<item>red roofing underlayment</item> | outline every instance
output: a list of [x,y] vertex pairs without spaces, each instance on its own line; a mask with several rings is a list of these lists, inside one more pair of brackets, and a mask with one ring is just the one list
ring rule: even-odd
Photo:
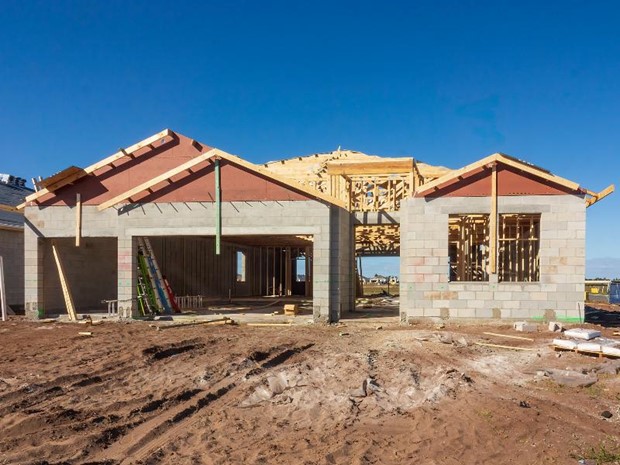
[[[202,145],[178,133],[175,133],[156,143],[154,148],[146,147],[134,152],[135,157],[126,157],[89,175],[40,198],[38,204],[44,206],[75,205],[78,192],[84,205],[98,205],[164,173],[210,150],[208,146]],[[235,164],[223,158],[220,162],[221,170],[221,179],[222,201],[266,201],[309,200],[313,197],[292,187]],[[131,197],[132,202],[152,202],[156,203],[205,201],[210,202],[215,200],[215,182],[214,165],[211,160],[207,160],[191,168],[191,172],[187,171],[174,176],[171,183],[164,181],[152,188],[153,192],[144,191]]]

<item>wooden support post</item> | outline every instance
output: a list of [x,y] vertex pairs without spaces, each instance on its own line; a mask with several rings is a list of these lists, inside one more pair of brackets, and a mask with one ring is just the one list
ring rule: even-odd
[[222,218],[221,213],[222,213],[221,206],[221,195],[220,172],[220,159],[216,157],[215,160],[215,185],[216,207],[216,213],[215,211],[216,219],[216,255],[220,255],[221,251],[221,244],[222,226],[221,222]]
[[7,321],[7,304],[6,299],[7,301],[5,286],[4,269],[3,258],[4,257],[0,256],[0,303],[1,307],[2,321]]
[[81,240],[82,222],[82,209],[81,194],[77,192],[76,197],[76,227],[75,246],[79,248]]
[[285,291],[284,295],[288,296],[292,295],[292,285],[293,281],[292,270],[292,260],[291,247],[286,247],[285,252]]
[[495,274],[497,271],[497,228],[498,210],[497,187],[497,163],[493,163],[491,179],[492,184],[491,189],[491,209],[489,242],[490,248],[489,252],[490,264],[490,273]]

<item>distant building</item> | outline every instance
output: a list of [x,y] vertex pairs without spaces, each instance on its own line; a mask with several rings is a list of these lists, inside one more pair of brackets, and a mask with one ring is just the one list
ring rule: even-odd
[[[11,211],[3,207],[0,211],[0,254],[3,258],[5,279],[5,287],[7,295],[7,303],[14,310],[22,310],[24,306],[24,216],[20,213]],[[25,197],[34,191],[25,186],[25,179],[6,174],[0,174],[0,205],[7,207],[14,207],[23,202]]]

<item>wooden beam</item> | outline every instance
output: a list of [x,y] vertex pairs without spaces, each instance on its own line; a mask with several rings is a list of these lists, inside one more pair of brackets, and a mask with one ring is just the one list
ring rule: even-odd
[[137,194],[149,189],[154,186],[175,176],[219,153],[218,149],[213,149],[196,157],[183,164],[137,186],[104,202],[97,207],[99,211],[104,210],[123,201],[128,199]]
[[586,208],[592,205],[601,200],[615,191],[615,186],[612,184],[600,192],[595,194],[591,194],[592,198],[586,200]]
[[430,182],[421,185],[416,192],[417,196],[433,189],[437,189],[444,184],[456,180],[461,176],[470,171],[480,168],[489,163],[496,161],[498,154],[494,154],[454,171],[452,171]]
[[43,188],[32,194],[26,197],[26,201],[16,208],[20,209],[24,208],[28,202],[36,201],[39,198],[64,186],[72,183],[100,169],[113,163],[118,160],[154,143],[155,142],[172,134],[171,129],[166,129],[127,148],[120,150],[114,154],[82,170],[73,173],[62,179],[55,182],[51,188]]
[[374,174],[385,174],[408,173],[414,171],[413,158],[406,158],[402,159],[390,159],[367,161],[330,161],[326,165],[328,175],[344,175],[365,174],[369,175]]
[[20,211],[19,211],[17,207],[12,206],[4,204],[0,204],[0,211],[5,211],[15,213],[24,214]]
[[81,240],[82,222],[82,207],[81,194],[77,192],[76,197],[76,227],[75,246],[79,248]]
[[489,252],[490,266],[490,273],[495,274],[497,270],[496,262],[497,256],[497,231],[498,209],[497,186],[497,163],[494,163],[492,167],[491,182],[492,183],[491,190],[491,203],[490,226],[490,235],[489,242],[490,248]]

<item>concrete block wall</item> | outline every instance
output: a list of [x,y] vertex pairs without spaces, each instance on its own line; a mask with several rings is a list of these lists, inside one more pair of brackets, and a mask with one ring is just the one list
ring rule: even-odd
[[497,275],[491,275],[488,282],[449,282],[448,221],[450,214],[490,214],[492,199],[480,197],[448,197],[432,199],[416,198],[403,201],[401,211],[401,321],[405,322],[417,318],[476,318],[529,319],[553,319],[570,322],[584,321],[585,243],[585,203],[582,197],[570,195],[514,196],[498,197],[498,213],[540,213],[540,281],[528,283],[498,282]]
[[[83,238],[80,247],[76,247],[74,238],[58,238],[53,239],[60,257],[68,284],[71,291],[76,310],[84,312],[94,310],[105,311],[108,306],[100,301],[116,299],[117,289],[117,240],[113,238]],[[47,315],[67,312],[59,276],[52,250],[52,239],[42,239],[42,255],[43,271],[43,297],[41,301],[41,306]]]
[[24,245],[24,236],[23,229],[2,229],[0,226],[0,254],[3,258],[5,281],[5,289],[7,296],[7,304],[15,310],[21,310],[24,306],[24,257],[23,253]]
[[[351,216],[345,210],[317,201],[264,201],[258,202],[226,202],[222,204],[222,236],[265,235],[312,235],[314,239],[313,264],[313,284],[314,316],[317,321],[336,321],[339,311],[349,311],[353,303],[352,275],[353,263],[351,254],[352,248]],[[117,237],[117,265],[118,271],[117,294],[119,300],[135,298],[136,262],[136,236],[215,236],[215,204],[211,202],[183,202],[185,203],[134,204],[117,209],[112,208],[99,212],[94,206],[84,206],[82,213],[82,236],[87,237]],[[38,257],[42,249],[41,238],[69,238],[75,235],[75,207],[26,207],[26,229],[25,256]],[[37,311],[42,298],[41,286],[44,265],[32,257],[26,269],[26,302],[32,313]],[[340,264],[341,257],[350,257],[346,265]],[[136,309],[134,304],[131,310],[135,313]]]

